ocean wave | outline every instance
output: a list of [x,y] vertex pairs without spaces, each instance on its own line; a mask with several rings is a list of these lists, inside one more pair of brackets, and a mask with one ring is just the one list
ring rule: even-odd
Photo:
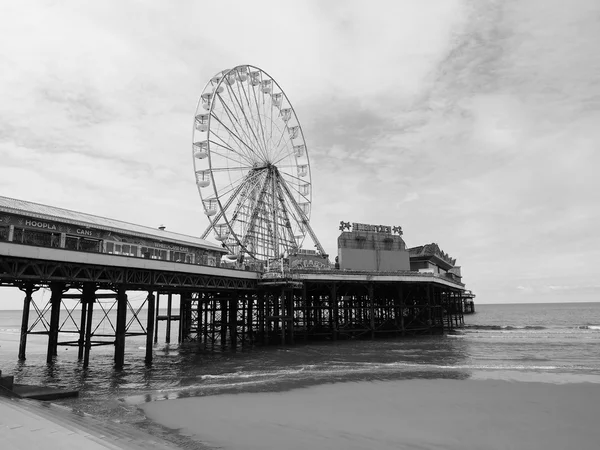
[[[517,362],[530,361],[538,363],[531,365],[519,363],[497,364],[478,363],[464,364],[442,364],[411,362],[390,362],[386,363],[378,362],[347,362],[343,364],[327,364],[320,366],[314,366],[310,368],[302,367],[294,369],[286,369],[270,371],[260,371],[234,372],[222,374],[209,374],[199,375],[198,378],[208,383],[197,384],[193,387],[209,387],[228,386],[235,380],[239,380],[239,384],[261,383],[270,381],[274,382],[300,378],[304,379],[318,377],[325,377],[372,373],[372,374],[422,370],[516,370],[597,370],[597,368],[580,366],[572,364],[552,364],[544,365],[539,363],[548,360],[544,358],[523,357],[511,360]],[[173,390],[181,390],[180,386]]]
[[500,325],[465,325],[464,329],[467,330],[471,329],[480,330],[497,330],[495,331],[504,330],[545,330],[549,328],[542,326],[522,326]]
[[584,325],[577,328],[581,329],[588,330],[600,331],[600,325]]

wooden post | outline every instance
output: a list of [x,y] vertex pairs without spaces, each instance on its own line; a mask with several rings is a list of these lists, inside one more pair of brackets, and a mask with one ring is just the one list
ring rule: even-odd
[[89,303],[87,307],[87,312],[86,323],[84,357],[83,368],[86,369],[89,365],[90,354],[91,346],[92,333],[93,319],[93,307],[95,300],[95,293],[92,293]]
[[50,287],[52,292],[50,301],[51,303],[51,314],[49,335],[47,353],[47,363],[52,363],[53,357],[57,355],[58,337],[59,331],[60,309],[62,301],[62,295],[64,287],[64,284],[60,283],[53,283]]
[[26,351],[27,337],[29,329],[28,325],[29,323],[30,306],[32,301],[33,285],[29,282],[25,287],[25,295],[22,316],[21,330],[19,351],[18,358],[22,361],[26,359]]
[[125,343],[126,327],[127,305],[127,296],[124,286],[119,286],[117,292],[117,317],[116,322],[115,345],[115,349],[114,360],[116,369],[122,369],[124,364]]
[[156,305],[155,309],[156,309],[155,315],[154,330],[154,343],[156,344],[158,341],[158,326],[159,322],[158,317],[160,314],[160,294],[157,290],[156,297]]
[[155,310],[155,298],[153,292],[149,290],[147,300],[148,303],[147,320],[146,350],[145,361],[146,364],[151,364],[153,357],[153,340],[155,317],[156,317]]
[[[167,313],[166,334],[165,341],[166,343],[170,343],[171,331],[171,326],[172,304],[172,293],[168,293],[167,302]],[[183,308],[180,305],[180,320],[179,324],[180,328],[182,327],[181,318],[181,312]]]

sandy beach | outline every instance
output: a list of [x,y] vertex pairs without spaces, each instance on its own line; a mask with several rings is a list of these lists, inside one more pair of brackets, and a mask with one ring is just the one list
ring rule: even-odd
[[401,381],[339,383],[281,392],[210,396],[151,402],[143,406],[146,415],[152,420],[210,446],[234,450],[260,450],[274,448],[290,450],[311,449],[526,449],[563,450],[568,448],[598,450],[600,443],[600,428],[598,424],[600,409],[600,389],[593,383],[567,384],[529,383],[486,380],[403,380]]

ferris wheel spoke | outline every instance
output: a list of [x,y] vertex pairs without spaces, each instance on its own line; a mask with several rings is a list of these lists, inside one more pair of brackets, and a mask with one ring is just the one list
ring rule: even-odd
[[300,190],[296,189],[296,185],[291,185],[290,188],[292,189],[300,196],[305,200],[308,201],[310,201],[309,197],[301,192]]
[[[253,111],[254,109],[249,98],[251,89],[254,94],[254,98],[256,99],[256,92],[252,83],[247,83],[248,88],[248,92],[244,89],[242,89],[246,102],[248,106],[248,110],[256,126],[257,133],[262,127],[260,119],[260,110],[257,102],[255,102],[256,108],[256,112],[257,118],[254,117]],[[265,149],[265,161],[268,161],[268,147],[266,141],[264,141]],[[257,136],[257,140],[259,139]]]
[[234,137],[251,152],[255,151],[242,139],[235,133],[228,128],[217,116],[213,114],[212,117],[213,117],[228,131],[230,135]]
[[[249,129],[253,136],[256,142],[258,148],[260,149],[265,161],[266,161],[267,157],[267,148],[262,145],[254,130],[254,128],[248,118],[245,110],[238,97],[232,87],[228,85],[228,89],[231,93],[239,107],[245,120],[247,128]],[[237,88],[239,93],[240,88],[238,83]]]
[[[257,125],[258,121],[254,116],[253,108],[249,100],[248,95],[246,91],[242,86],[241,90],[238,84],[238,93],[242,92],[244,96],[248,111],[253,122],[250,121],[247,114],[244,114],[244,117],[248,126],[251,130],[257,142],[261,139],[255,134],[257,133],[261,127]],[[265,141],[264,143],[263,152],[263,157],[265,162],[268,161],[268,147]],[[259,119],[260,116],[260,111],[258,109],[256,112]],[[240,101],[240,107],[243,111],[244,109]],[[248,89],[250,89],[250,83],[248,83]],[[236,95],[236,99],[238,99]]]
[[246,170],[252,168],[249,166],[237,166],[235,167],[221,167],[211,168],[212,173],[213,172],[235,172],[239,170]]
[[283,172],[282,176],[284,175],[290,178],[294,181],[297,182],[298,186],[301,183],[306,183],[306,181],[296,176],[294,176],[286,172]]
[[244,176],[240,177],[233,181],[228,185],[224,186],[222,190],[215,190],[216,195],[220,197],[224,197],[234,190],[237,190],[238,186],[241,185],[244,187],[243,185],[249,182],[253,179],[253,176],[249,176],[249,174],[245,174]]
[[[228,85],[227,89],[234,98],[240,107],[241,112],[244,117],[246,122],[246,126],[251,132],[254,136],[255,141],[257,148],[263,153],[265,152],[251,127],[243,109],[239,103],[238,99],[230,85]],[[224,102],[221,96],[219,96],[223,105],[225,108],[229,119],[232,123],[238,132],[239,132],[235,126],[235,121],[239,124],[242,129],[244,135],[245,135],[249,142],[253,140],[251,138],[248,134],[247,131],[237,118],[233,114],[226,102]],[[234,108],[235,110],[235,103]]]
[[[231,147],[217,142],[209,139],[209,143],[210,143],[227,150],[236,154],[246,161],[249,164],[248,167],[252,167],[252,161]],[[226,155],[222,153],[218,152],[215,151],[214,153],[219,156],[221,156],[237,163],[241,162],[237,160]],[[215,134],[214,136],[222,141],[221,137]]]
[[[272,163],[275,165],[279,168],[282,167],[290,167],[290,165],[280,165],[278,164],[286,159],[286,158],[291,157],[295,157],[293,154],[293,149],[287,149],[289,153],[286,153],[278,159],[277,159]],[[277,155],[278,157],[281,153],[281,149]]]
[[[259,106],[255,88],[252,84],[252,96],[254,100],[254,103],[256,107],[257,118],[255,119],[257,124],[257,131],[259,131],[262,137],[265,147],[267,151],[267,161],[269,156],[268,152],[268,148],[266,140],[264,136],[264,130],[261,119],[260,108]],[[249,107],[251,100],[248,101]],[[262,81],[262,74],[261,76],[261,83]],[[249,93],[250,91],[250,85],[249,87]],[[252,106],[251,109],[252,111]]]
[[276,155],[276,157],[280,154],[282,150],[288,148],[287,143],[287,141],[286,141],[284,146],[280,147],[281,142],[284,136],[287,129],[287,123],[286,125],[282,130],[277,143],[274,147],[279,149]]

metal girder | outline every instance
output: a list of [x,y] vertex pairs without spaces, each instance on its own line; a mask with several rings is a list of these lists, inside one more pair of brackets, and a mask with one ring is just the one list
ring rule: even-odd
[[242,290],[254,289],[257,285],[255,280],[233,278],[222,276],[195,274],[140,269],[84,265],[77,263],[46,261],[0,255],[0,284],[16,284],[28,281],[37,284],[45,284],[58,281],[67,283],[73,287],[77,287],[86,282],[93,282],[100,288],[109,288],[116,285],[123,285],[132,290],[139,289],[150,289],[156,287],[163,289],[172,288]]

